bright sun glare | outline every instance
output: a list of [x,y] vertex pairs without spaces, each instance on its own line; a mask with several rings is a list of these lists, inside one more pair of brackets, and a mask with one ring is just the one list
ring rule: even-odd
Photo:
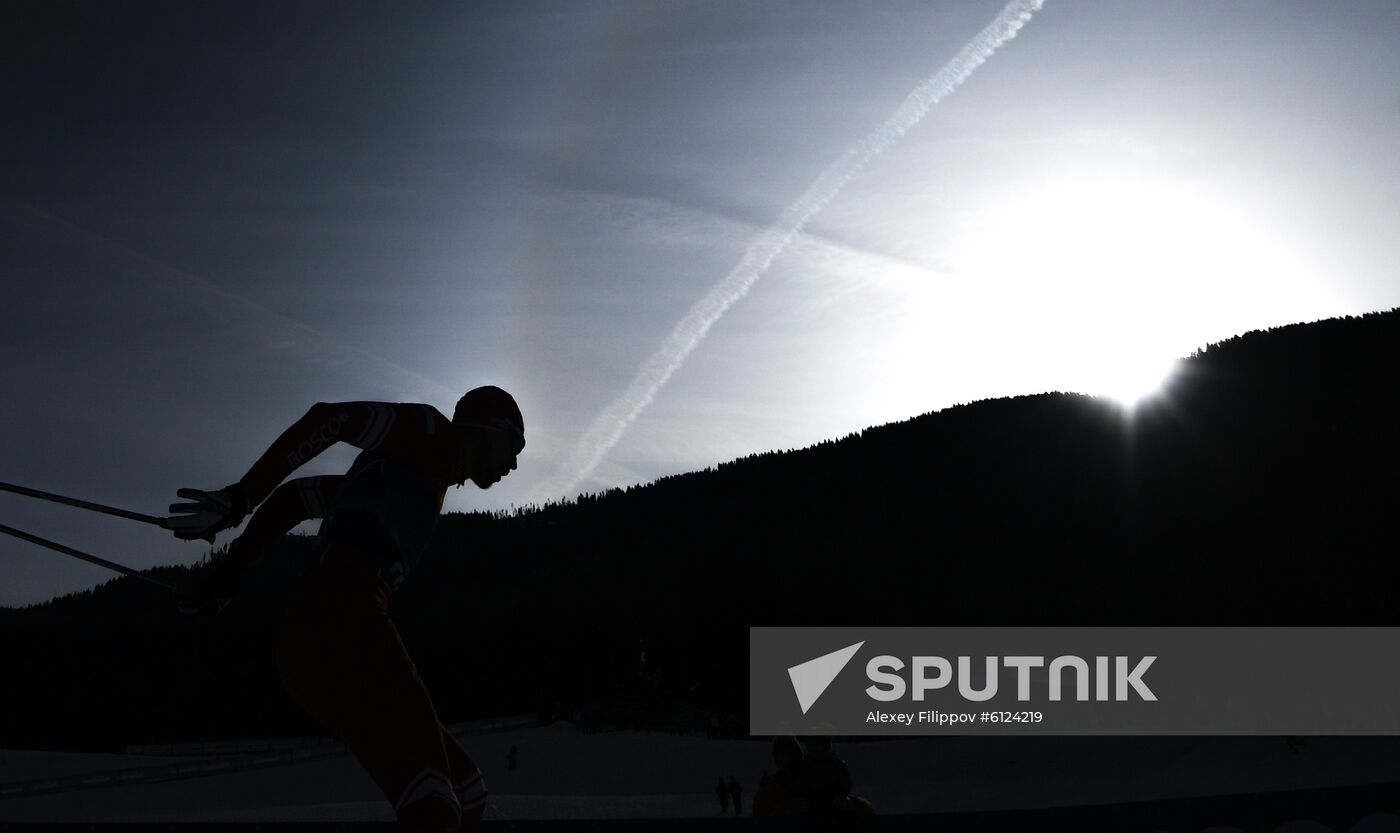
[[1047,369],[1052,387],[1109,397],[1129,407],[1158,390],[1177,360],[1202,344],[1254,328],[1316,317],[1318,309],[1330,306],[1324,287],[1303,269],[1279,232],[1267,232],[1242,202],[1201,184],[1134,174],[1122,176],[1064,176],[994,194],[973,214],[956,258],[959,273],[980,283],[1030,363]]

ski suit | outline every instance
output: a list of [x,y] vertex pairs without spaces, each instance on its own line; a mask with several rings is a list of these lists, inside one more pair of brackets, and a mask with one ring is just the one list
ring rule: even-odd
[[[430,405],[374,402],[319,403],[278,438],[241,480],[257,509],[244,534],[231,545],[225,569],[241,573],[256,558],[262,544],[307,519],[323,518],[318,558],[307,572],[286,614],[278,636],[277,659],[283,683],[294,700],[345,742],[397,811],[401,830],[452,830],[460,814],[462,830],[477,830],[487,795],[477,765],[445,729],[388,613],[390,595],[421,560],[431,539],[448,486],[463,482],[463,450],[450,421]],[[279,484],[288,474],[339,440],[363,450],[345,475],[314,476]]]

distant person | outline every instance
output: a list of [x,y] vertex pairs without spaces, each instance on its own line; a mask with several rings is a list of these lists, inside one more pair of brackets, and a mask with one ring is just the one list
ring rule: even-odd
[[512,745],[507,754],[507,767],[508,771],[513,771],[517,769],[518,762],[517,759],[518,751],[516,746]]
[[728,786],[729,795],[733,805],[735,816],[743,816],[742,799],[742,788],[733,775],[731,775]]
[[768,770],[765,769],[762,773],[759,780],[759,789],[762,790],[766,786],[770,779],[769,775]]
[[[179,496],[195,502],[172,505],[174,534],[185,539],[205,538],[238,525],[254,507],[260,507],[201,585],[181,592],[177,603],[186,614],[218,613],[234,595],[240,580],[268,543],[304,520],[323,518],[317,555],[287,612],[278,637],[277,656],[282,681],[293,699],[344,741],[395,808],[400,832],[477,831],[487,797],[478,766],[443,726],[388,613],[390,595],[421,561],[433,534],[447,488],[470,480],[484,490],[514,470],[524,445],[523,420],[514,399],[496,386],[472,389],[458,401],[451,421],[430,405],[376,402],[318,403],[275,441],[239,482],[213,492],[181,488]],[[299,478],[278,486],[290,473],[340,440],[362,450],[346,474]]]
[[714,790],[719,800],[721,809],[719,814],[723,815],[728,812],[729,804],[729,790],[722,776],[719,776],[717,785]]
[[752,813],[756,817],[778,817],[803,815],[807,812],[805,765],[805,752],[797,739],[790,736],[779,736],[774,738],[772,752],[776,773],[761,786],[753,801]]

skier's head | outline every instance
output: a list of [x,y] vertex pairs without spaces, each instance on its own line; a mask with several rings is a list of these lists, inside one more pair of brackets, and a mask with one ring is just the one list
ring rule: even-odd
[[463,473],[463,482],[469,478],[479,487],[485,489],[507,475],[517,467],[517,457],[525,445],[523,418],[516,402],[510,394],[496,386],[482,386],[467,392],[457,403],[452,420],[463,442],[466,469]]

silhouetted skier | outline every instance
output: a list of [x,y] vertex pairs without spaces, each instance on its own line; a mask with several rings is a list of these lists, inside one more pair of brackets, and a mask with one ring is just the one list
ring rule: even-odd
[[718,797],[721,808],[721,814],[727,814],[729,805],[729,791],[722,776],[719,776],[717,785],[715,788],[715,792]]
[[731,775],[728,787],[729,793],[734,808],[735,816],[743,816],[742,801],[742,788],[735,778]]
[[516,746],[512,745],[507,754],[507,767],[508,771],[513,771],[517,769],[518,762],[517,759],[518,751]]
[[[396,809],[399,831],[477,831],[487,795],[477,765],[440,723],[429,696],[388,614],[390,594],[419,563],[433,534],[447,488],[470,480],[484,490],[514,470],[524,444],[523,421],[514,399],[497,387],[470,390],[457,404],[451,422],[430,405],[376,402],[318,403],[275,441],[240,481],[213,493],[181,488],[178,494],[194,503],[171,505],[176,537],[198,539],[238,525],[255,506],[261,505],[201,586],[181,594],[178,604],[185,613],[220,612],[266,544],[306,519],[324,518],[315,562],[307,572],[281,626],[277,648],[279,671],[291,697],[344,741]],[[278,485],[288,474],[340,440],[363,450],[346,474],[302,478]]]

